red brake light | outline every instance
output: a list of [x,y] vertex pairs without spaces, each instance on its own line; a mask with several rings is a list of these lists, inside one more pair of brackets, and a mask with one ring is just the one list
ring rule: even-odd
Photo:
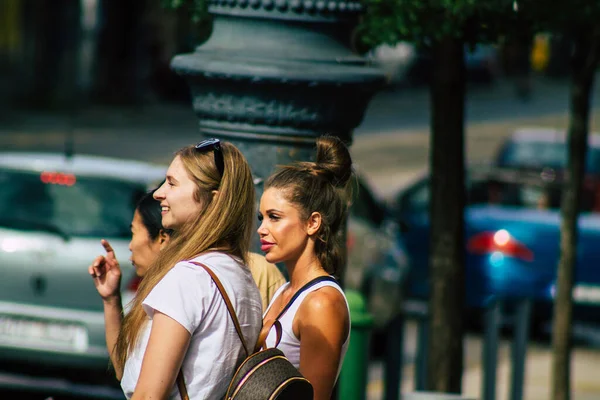
[[131,292],[136,292],[138,288],[142,278],[136,275],[134,275],[127,285],[127,290]]
[[40,179],[43,183],[48,184],[54,184],[68,186],[73,186],[76,182],[76,178],[74,174],[55,172],[44,171],[40,175]]
[[522,243],[513,238],[506,230],[503,229],[495,232],[482,232],[470,238],[467,244],[467,248],[469,252],[480,255],[498,252],[506,256],[517,258],[527,261],[533,261],[534,256],[532,251],[529,249]]
[[348,232],[347,235],[347,241],[346,243],[347,251],[350,252],[354,246],[355,242],[355,235],[350,232]]

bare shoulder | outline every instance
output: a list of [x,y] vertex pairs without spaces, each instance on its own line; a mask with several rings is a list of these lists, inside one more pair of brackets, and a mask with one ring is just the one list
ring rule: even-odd
[[336,288],[329,286],[325,286],[308,294],[300,307],[302,314],[306,317],[321,317],[333,314],[339,316],[343,316],[347,314],[347,308],[345,296]]

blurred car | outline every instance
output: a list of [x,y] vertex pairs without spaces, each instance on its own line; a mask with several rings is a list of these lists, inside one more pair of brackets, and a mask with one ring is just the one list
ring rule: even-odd
[[[433,62],[430,52],[426,50],[420,50],[410,43],[402,42],[392,47],[384,44],[377,47],[367,54],[367,58],[382,69],[387,77],[387,81],[390,86],[406,84],[411,85],[425,84],[429,82],[432,74]],[[498,52],[495,46],[483,44],[477,44],[473,46],[465,46],[465,53],[464,57],[467,81],[488,84],[492,83],[499,74],[498,57]]]
[[348,220],[347,245],[348,257],[345,279],[346,288],[360,291],[365,296],[376,327],[381,329],[400,312],[405,290],[404,286],[410,267],[408,256],[397,223],[383,202],[379,200],[368,186],[364,178],[359,177],[353,192],[353,199]]
[[[517,130],[502,143],[496,154],[493,163],[496,167],[515,169],[544,171],[546,175],[554,173],[560,174],[566,169],[568,149],[565,131],[548,128],[522,128]],[[587,174],[600,176],[600,133],[589,133],[588,150],[586,164]]]
[[[466,308],[478,315],[493,298],[501,298],[510,306],[512,299],[527,298],[534,300],[536,315],[536,324],[540,325],[549,319],[553,300],[559,254],[560,228],[560,205],[562,186],[561,180],[546,181],[537,171],[492,168],[488,170],[480,166],[470,169],[466,180],[467,204],[465,211],[465,250]],[[411,268],[408,287],[409,296],[423,299],[429,296],[429,270],[428,266],[430,238],[429,209],[429,175],[424,175],[395,196],[396,214],[408,224],[408,230],[404,235],[404,241],[411,260]],[[600,271],[596,267],[600,259],[600,214],[594,209],[596,193],[584,190],[579,223],[579,247],[575,277],[574,301],[577,306],[575,310],[577,318],[585,320],[596,320],[600,315]]]
[[406,77],[409,70],[416,59],[417,55],[417,51],[414,45],[405,42],[401,42],[393,46],[383,44],[370,51],[366,57],[384,71],[388,85],[396,85],[405,83]]
[[492,45],[478,43],[472,47],[466,46],[465,49],[465,65],[468,80],[475,82],[488,83],[492,83],[496,78],[499,73],[498,58],[498,51],[496,47]]
[[[491,165],[507,170],[525,171],[538,174],[543,181],[560,183],[564,182],[567,163],[568,148],[566,135],[564,131],[547,128],[522,128],[517,130],[501,144]],[[584,193],[587,197],[584,201],[596,203],[593,205],[589,204],[584,207],[600,213],[600,133],[590,133],[588,139],[588,147],[585,165],[585,174],[583,184]]]
[[71,374],[79,381],[113,379],[108,372],[108,355],[105,343],[103,305],[86,270],[94,257],[103,252],[100,242],[101,237],[109,240],[122,262],[124,284],[135,275],[134,269],[126,260],[129,254],[130,225],[137,200],[152,186],[164,179],[166,168],[142,162],[81,155],[66,157],[60,153],[0,153],[0,276],[0,373],[21,373],[33,376],[65,377]]

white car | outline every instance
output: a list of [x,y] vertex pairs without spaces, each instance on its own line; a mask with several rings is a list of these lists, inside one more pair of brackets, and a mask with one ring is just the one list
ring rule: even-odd
[[0,153],[0,386],[8,380],[14,387],[14,376],[76,377],[78,382],[114,380],[109,371],[109,359],[105,343],[103,306],[86,269],[95,256],[104,253],[100,243],[101,238],[109,239],[121,262],[125,284],[135,276],[134,268],[126,261],[129,256],[130,225],[137,200],[149,189],[158,185],[165,177],[166,167],[142,162],[81,155],[68,156],[52,153],[16,153]]

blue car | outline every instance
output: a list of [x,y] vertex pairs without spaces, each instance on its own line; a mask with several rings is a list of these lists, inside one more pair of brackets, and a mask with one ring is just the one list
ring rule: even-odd
[[[467,181],[467,204],[465,211],[466,308],[473,312],[485,308],[492,299],[501,298],[509,304],[511,299],[532,298],[536,304],[536,315],[542,322],[550,317],[555,290],[556,275],[559,258],[560,224],[560,197],[562,184],[558,180],[546,181],[540,173],[518,170],[477,168],[469,171]],[[406,189],[400,192],[395,199],[396,214],[405,222],[407,228],[403,238],[411,263],[409,282],[409,293],[411,297],[425,299],[429,294],[429,176],[423,176]],[[598,319],[600,313],[600,252],[600,215],[596,209],[597,192],[585,190],[579,225],[580,242],[576,272],[576,283],[573,295],[576,306],[576,316],[582,319]]]
[[[501,145],[497,151],[493,161],[494,165],[501,168],[543,172],[547,175],[561,175],[566,168],[567,158],[567,139],[566,134],[563,130],[541,127],[530,127],[515,130]],[[586,167],[586,172],[592,176],[600,176],[600,133],[589,132],[588,141],[588,147]]]

